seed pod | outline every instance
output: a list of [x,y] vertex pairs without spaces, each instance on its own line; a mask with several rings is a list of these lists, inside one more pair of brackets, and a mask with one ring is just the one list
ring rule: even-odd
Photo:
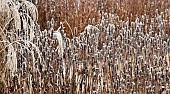
[[78,32],[77,27],[74,27],[74,34],[73,34],[75,38],[77,36]]
[[88,21],[88,25],[92,24],[91,23],[91,19],[89,17]]
[[96,21],[95,23],[95,18],[93,18],[92,21],[92,25],[95,25]]
[[27,67],[26,62],[23,62],[22,67],[24,72],[25,72]]

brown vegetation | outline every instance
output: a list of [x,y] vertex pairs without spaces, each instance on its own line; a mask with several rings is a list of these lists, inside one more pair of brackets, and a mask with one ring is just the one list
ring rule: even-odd
[[[74,26],[78,28],[78,34],[84,30],[85,26],[87,26],[88,17],[89,18],[95,18],[96,22],[99,23],[101,18],[99,15],[103,15],[103,13],[107,12],[108,14],[106,15],[109,15],[109,13],[116,14],[119,16],[119,20],[127,20],[127,17],[129,17],[130,21],[135,21],[136,17],[142,18],[140,17],[145,14],[149,17],[147,18],[153,18],[155,15],[155,10],[158,9],[159,13],[170,7],[170,1],[168,0],[121,0],[44,0],[44,2],[41,1],[43,0],[38,0],[38,4],[34,3],[37,5],[39,13],[39,21],[38,21],[40,25],[42,30],[46,28],[47,27],[47,23],[46,22],[53,18],[57,21],[57,24],[55,25],[55,29],[57,29],[60,21],[66,21],[69,23],[64,25],[66,27],[65,32],[66,32],[68,37],[73,37],[70,32],[72,31],[70,29],[74,30]],[[165,20],[169,20],[170,18],[170,11],[167,16],[166,14],[164,18]],[[170,34],[168,31],[169,29],[168,23],[165,31]],[[33,0],[33,2],[36,2],[36,0]],[[68,27],[69,24],[71,28]],[[79,3],[77,2],[80,1]]]
[[[169,23],[170,19],[169,0],[160,1],[160,0],[155,1],[143,0],[82,0],[78,3],[79,0],[32,0],[34,4],[24,0],[20,0],[18,8],[15,8],[15,3],[9,2],[2,6],[0,5],[0,84],[0,94],[21,94],[25,93],[34,94],[52,94],[56,93],[63,94],[96,94],[127,94],[131,93],[144,94],[155,94],[165,92],[170,94],[170,36],[164,33],[169,33],[170,28]],[[39,13],[39,17],[35,5],[37,6]],[[67,38],[63,33],[63,31],[67,33]],[[36,22],[38,18],[39,26]],[[4,7],[5,11],[2,10]],[[66,27],[64,30],[63,26]]]

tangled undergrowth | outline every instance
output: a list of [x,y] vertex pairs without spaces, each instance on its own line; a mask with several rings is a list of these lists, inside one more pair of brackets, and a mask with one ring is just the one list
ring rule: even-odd
[[[53,94],[57,93],[62,94],[130,94],[170,94],[170,35],[168,35],[170,26],[170,11],[169,7],[159,10],[159,8],[152,9],[155,11],[150,11],[151,15],[147,13],[141,14],[136,16],[132,14],[129,16],[124,15],[118,12],[109,12],[109,7],[105,8],[108,2],[103,2],[99,0],[98,4],[100,9],[96,9],[96,17],[92,16],[88,11],[89,17],[84,17],[82,22],[76,24],[70,24],[69,18],[61,16],[59,22],[55,22],[55,17],[45,25],[42,25],[48,28],[44,30],[40,30],[40,25],[37,24],[38,18],[38,12],[36,7],[32,2],[23,0],[17,0],[14,2],[10,0],[5,1],[1,0],[0,3],[0,78],[0,94],[10,94],[8,93],[21,94],[25,93],[34,94]],[[111,10],[120,11],[121,7],[110,7]],[[73,38],[68,38],[68,31]],[[78,25],[83,23],[83,27]],[[123,7],[123,11],[127,11]],[[44,9],[47,13],[47,8]],[[46,16],[48,19],[48,12]],[[61,11],[60,15],[62,15]],[[83,12],[82,17],[83,19]]]

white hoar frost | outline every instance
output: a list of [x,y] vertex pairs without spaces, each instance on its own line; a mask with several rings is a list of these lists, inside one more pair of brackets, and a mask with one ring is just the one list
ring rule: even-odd
[[57,46],[59,57],[63,57],[64,50],[63,43],[63,38],[60,32],[60,28],[62,27],[59,27],[57,31],[54,31],[53,36],[53,38],[57,40],[58,42],[58,48]]

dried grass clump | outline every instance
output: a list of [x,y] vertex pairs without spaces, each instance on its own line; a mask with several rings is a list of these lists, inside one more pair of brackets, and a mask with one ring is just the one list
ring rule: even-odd
[[5,32],[6,29],[11,28],[15,28],[17,30],[21,30],[21,25],[20,16],[18,11],[14,3],[13,2],[5,3],[2,2],[0,5],[0,19],[1,17],[0,21],[0,25],[1,33]]
[[[5,93],[10,93],[10,91],[8,89],[8,85],[11,84],[11,85],[16,83],[11,83],[12,80],[15,75],[23,62],[24,61],[29,61],[30,63],[34,63],[38,60],[34,58],[36,57],[32,57],[32,55],[37,57],[41,61],[39,49],[33,44],[34,31],[36,30],[36,22],[38,19],[38,15],[36,15],[37,11],[37,8],[31,2],[27,1],[24,2],[25,5],[33,5],[25,7],[21,6],[21,4],[16,5],[16,3],[12,1],[8,0],[4,1],[1,1],[0,6],[0,55],[1,53],[0,62],[0,74],[1,72],[0,79],[0,92]],[[31,54],[31,58],[27,58],[27,54]],[[35,52],[31,51],[34,50]],[[21,55],[21,59],[20,57]]]
[[[11,69],[12,74],[13,73],[17,70],[17,66],[16,53],[13,46],[12,45],[12,41],[14,40],[9,40],[10,35],[12,28],[14,31],[21,30],[21,25],[19,13],[17,9],[16,8],[16,7],[12,1],[7,3],[3,2],[1,2],[0,7],[0,19],[1,17],[0,21],[1,25],[0,23],[0,41],[1,49],[0,49],[2,56],[1,62],[3,67],[2,66],[2,70],[5,70],[5,68]],[[2,72],[2,73],[3,74],[5,71]],[[8,59],[7,60],[7,61],[4,60]],[[17,32],[12,32],[15,33]],[[8,49],[7,51],[5,50]]]

